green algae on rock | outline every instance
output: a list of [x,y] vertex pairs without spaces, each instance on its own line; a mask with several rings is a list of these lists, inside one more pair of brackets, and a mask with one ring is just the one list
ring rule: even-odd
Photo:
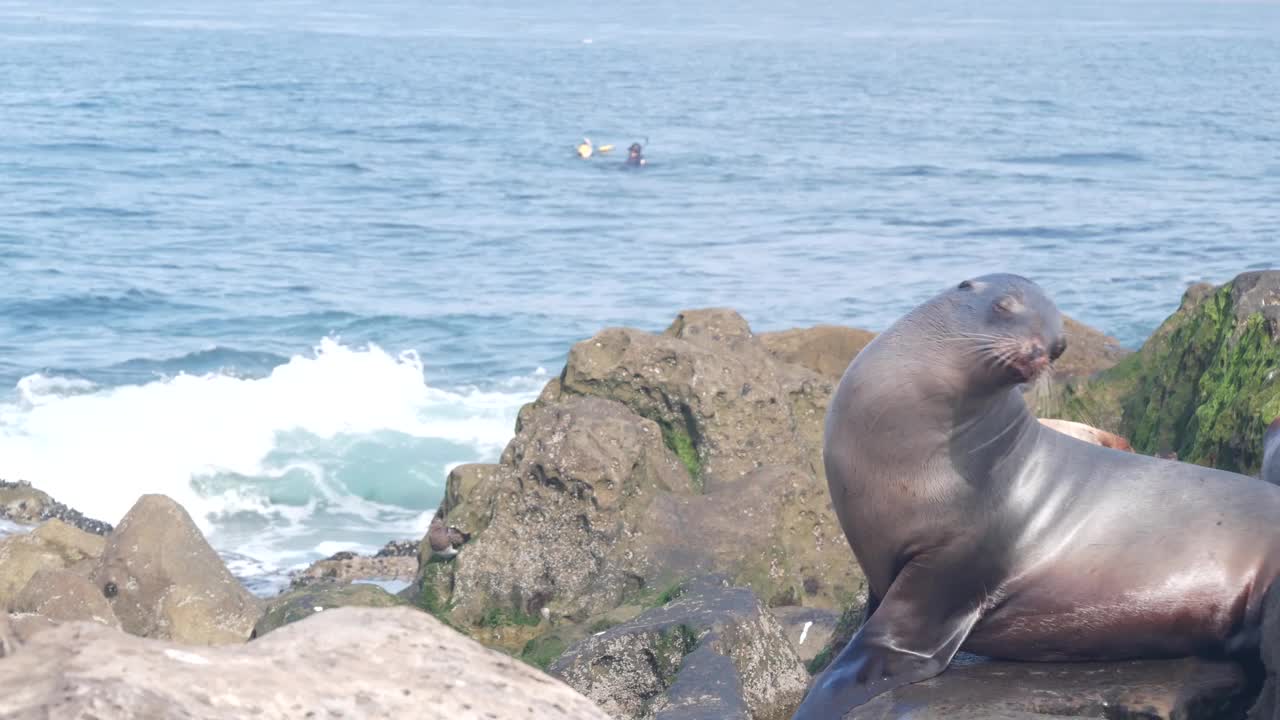
[[1219,288],[1198,284],[1187,291],[1179,309],[1165,321],[1141,349],[1095,379],[1069,384],[1064,394],[1064,416],[1115,431],[1128,438],[1137,451],[1152,454],[1175,453],[1180,460],[1246,473],[1256,473],[1261,463],[1263,434],[1268,423],[1280,413],[1280,270],[1245,273]]

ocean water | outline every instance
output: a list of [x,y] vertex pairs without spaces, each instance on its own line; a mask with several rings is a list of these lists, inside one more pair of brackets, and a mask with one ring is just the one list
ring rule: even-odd
[[[165,492],[182,502],[242,575],[265,578],[339,549],[366,549],[423,532],[453,464],[495,459],[512,432],[515,414],[561,366],[569,345],[610,324],[661,329],[684,307],[735,306],[759,331],[828,322],[878,329],[941,287],[981,272],[1016,271],[1040,281],[1065,311],[1135,346],[1173,309],[1187,284],[1280,265],[1280,3],[1264,1],[932,2],[876,3],[657,2],[599,5],[573,0],[450,2],[0,0],[0,477],[27,479],[87,513],[115,523],[141,492]],[[580,162],[571,147],[585,135],[600,143],[645,142],[648,168],[626,171],[619,152]]]

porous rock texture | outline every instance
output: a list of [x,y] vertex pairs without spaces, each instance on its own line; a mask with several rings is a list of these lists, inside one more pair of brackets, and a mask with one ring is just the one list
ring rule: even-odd
[[780,626],[748,588],[730,587],[722,577],[700,577],[682,584],[674,601],[577,643],[552,664],[549,671],[591,699],[612,716],[619,719],[693,720],[697,718],[740,718],[744,720],[784,720],[792,715],[808,686],[808,676]]

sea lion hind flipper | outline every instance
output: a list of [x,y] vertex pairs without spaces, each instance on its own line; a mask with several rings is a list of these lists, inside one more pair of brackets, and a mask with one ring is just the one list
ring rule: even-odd
[[958,607],[940,602],[947,596],[933,586],[941,578],[914,567],[900,573],[879,605],[844,649],[816,681],[792,720],[838,720],[849,710],[867,702],[875,696],[901,686],[930,678],[942,672],[958,651],[979,617],[978,603]]

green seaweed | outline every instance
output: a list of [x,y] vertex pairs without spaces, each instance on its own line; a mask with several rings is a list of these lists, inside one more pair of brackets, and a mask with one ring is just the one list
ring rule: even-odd
[[639,599],[638,604],[647,609],[665,606],[684,594],[683,581],[678,581],[666,586],[659,590],[656,588]]
[[673,452],[686,468],[695,487],[700,494],[703,490],[703,485],[701,461],[691,437],[688,432],[669,423],[661,423],[663,439],[667,447]]

